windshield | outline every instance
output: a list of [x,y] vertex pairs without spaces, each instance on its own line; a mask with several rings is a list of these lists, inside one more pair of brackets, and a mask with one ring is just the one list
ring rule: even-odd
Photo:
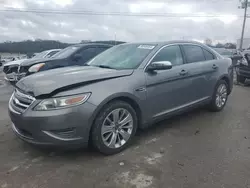
[[39,53],[32,58],[44,58],[45,54],[46,56],[47,51],[42,51],[44,52]]
[[93,66],[98,66],[107,67],[115,69],[133,69],[137,68],[146,57],[152,50],[155,46],[154,45],[150,45],[130,44],[124,44],[126,45],[121,45],[113,47],[109,49],[97,56],[88,63],[88,65]]
[[46,56],[46,58],[48,58],[52,57],[60,51],[61,50],[56,50],[49,52]]
[[64,49],[52,56],[52,58],[66,58],[68,57],[80,48],[80,46],[70,46]]

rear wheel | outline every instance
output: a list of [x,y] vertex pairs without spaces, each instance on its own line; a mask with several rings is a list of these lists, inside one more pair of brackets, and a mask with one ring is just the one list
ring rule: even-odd
[[226,81],[224,80],[220,80],[217,84],[215,88],[214,94],[213,95],[212,100],[210,104],[210,109],[213,111],[221,111],[224,107],[226,104],[228,96],[228,85]]
[[246,78],[239,75],[236,76],[236,80],[239,84],[240,83],[244,84],[246,80]]
[[129,145],[133,138],[137,129],[138,122],[135,110],[128,103],[121,101],[114,101],[114,102],[107,104],[101,111],[98,115],[94,123],[92,130],[92,143],[95,148],[100,152],[107,155],[115,154],[125,149]]

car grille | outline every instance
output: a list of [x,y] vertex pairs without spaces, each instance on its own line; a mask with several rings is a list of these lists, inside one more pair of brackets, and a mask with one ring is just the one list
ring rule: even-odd
[[18,65],[11,65],[9,66],[4,66],[3,71],[5,74],[9,74],[14,72],[17,73],[18,71]]
[[27,95],[25,94],[16,89],[13,94],[10,100],[10,106],[11,110],[19,114],[23,113],[35,100],[36,99],[29,95]]

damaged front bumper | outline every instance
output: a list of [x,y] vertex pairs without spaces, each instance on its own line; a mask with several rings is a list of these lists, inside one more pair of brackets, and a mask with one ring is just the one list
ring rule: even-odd
[[21,79],[26,76],[26,73],[18,73],[12,72],[14,73],[6,74],[4,79],[7,81],[12,82],[16,82],[20,80]]
[[236,71],[237,75],[250,79],[250,66],[247,66],[241,65],[236,67]]

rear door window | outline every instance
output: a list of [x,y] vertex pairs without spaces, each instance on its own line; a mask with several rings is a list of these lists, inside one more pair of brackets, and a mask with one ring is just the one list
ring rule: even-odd
[[187,63],[192,63],[197,62],[204,61],[206,60],[202,49],[201,47],[194,45],[183,45],[183,48],[185,55]]

